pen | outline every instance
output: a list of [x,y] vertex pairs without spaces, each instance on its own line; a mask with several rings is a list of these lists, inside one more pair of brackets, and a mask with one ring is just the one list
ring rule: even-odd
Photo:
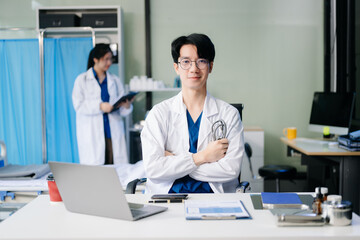
[[183,199],[167,199],[162,200],[149,200],[148,203],[182,203],[183,201]]

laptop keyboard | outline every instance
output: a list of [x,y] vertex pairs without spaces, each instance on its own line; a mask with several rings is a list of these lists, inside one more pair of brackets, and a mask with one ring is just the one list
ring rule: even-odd
[[166,210],[167,209],[166,207],[147,205],[137,204],[129,203],[131,213],[134,219],[135,220],[149,216]]

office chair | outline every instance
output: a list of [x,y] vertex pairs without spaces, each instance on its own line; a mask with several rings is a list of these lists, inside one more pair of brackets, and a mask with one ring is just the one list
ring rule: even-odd
[[[138,184],[140,184],[145,183],[147,179],[145,178],[138,178],[140,179],[136,179],[128,183],[125,192],[127,194],[133,194],[136,192],[136,188]],[[237,187],[236,186],[235,192],[238,193],[245,193],[245,192],[249,187],[249,182],[245,181],[242,182],[241,181]]]
[[[268,179],[275,179],[276,181],[276,192],[280,192],[280,179],[284,179],[291,180],[296,176],[297,172],[296,168],[291,166],[285,165],[264,165],[263,167],[259,168],[258,172],[260,176],[264,178],[265,180]],[[245,150],[247,155],[251,157],[252,153],[252,150],[250,145],[246,143],[245,144]],[[251,162],[249,157],[250,170],[252,174],[253,179],[254,177]]]
[[244,104],[240,103],[231,103],[233,104],[229,104],[231,105],[237,109],[239,112],[241,121],[243,119],[242,116],[242,111],[244,108]]
[[265,178],[263,179],[275,179],[276,181],[276,192],[280,192],[280,179],[292,180],[295,176],[297,172],[296,168],[291,166],[285,165],[266,165],[260,168],[259,169],[259,175],[263,177]]
[[[259,175],[265,179],[275,179],[276,181],[276,191],[280,193],[280,179],[284,179],[291,180],[294,178],[297,173],[296,168],[291,166],[285,165],[266,165],[260,168],[259,169]],[[252,151],[250,144],[246,143],[245,142],[244,146],[247,157],[248,157],[251,174],[253,179],[255,178],[255,175],[254,175],[251,161]]]
[[245,152],[249,162],[249,166],[252,178],[253,179],[255,179],[255,175],[253,171],[251,158],[252,156],[252,149],[249,143],[245,142],[244,146]]

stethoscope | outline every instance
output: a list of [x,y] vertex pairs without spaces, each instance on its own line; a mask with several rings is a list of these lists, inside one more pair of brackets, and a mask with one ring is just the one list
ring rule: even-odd
[[227,130],[226,124],[224,120],[220,119],[220,120],[215,121],[212,126],[212,135],[213,141],[215,141],[221,139],[226,138]]

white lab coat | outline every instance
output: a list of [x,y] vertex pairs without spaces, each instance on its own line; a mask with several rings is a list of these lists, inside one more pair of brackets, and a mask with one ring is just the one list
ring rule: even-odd
[[[234,192],[238,183],[238,178],[244,153],[244,145],[243,128],[238,110],[229,104],[213,97],[207,92],[200,125],[197,152],[204,150],[208,144],[212,139],[211,128],[213,123],[219,119],[223,119],[227,126],[227,138],[229,141],[229,146],[225,157],[214,163],[206,163],[196,167],[191,154],[189,151],[189,136],[186,112],[186,108],[182,98],[182,91],[176,96],[164,101],[154,106],[148,115],[145,122],[145,126],[141,133],[141,137],[144,165],[147,177],[146,193],[167,193],[176,179],[189,175],[196,180],[208,182],[214,193]],[[166,150],[176,155],[165,157],[165,150]]]
[[[94,75],[91,67],[87,72],[80,74],[75,81],[72,95],[73,105],[76,112],[76,130],[80,164],[96,165],[100,165],[104,164],[105,158],[105,139],[103,121],[103,113],[100,109],[101,97],[101,89]],[[124,130],[124,126],[122,116],[125,116],[131,113],[133,107],[132,106],[128,109],[122,107],[118,110],[108,114],[112,141],[114,164],[124,163],[128,163]],[[124,95],[124,88],[119,78],[114,75],[107,72],[106,74],[107,78],[108,91],[110,96],[109,104],[114,104],[120,97]]]

